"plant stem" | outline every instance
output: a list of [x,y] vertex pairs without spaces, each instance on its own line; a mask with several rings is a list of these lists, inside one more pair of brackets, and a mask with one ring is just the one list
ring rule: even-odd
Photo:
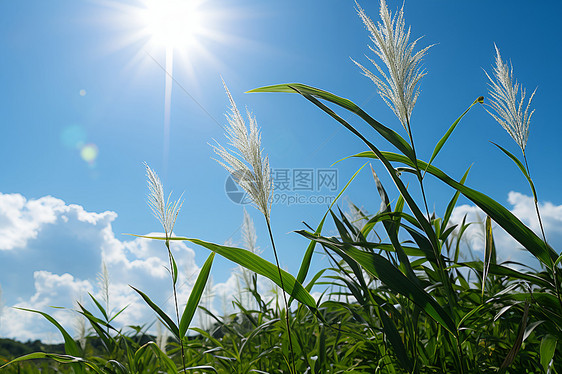
[[408,134],[412,148],[414,160],[413,159],[416,170],[416,174],[418,178],[418,180],[420,184],[421,191],[426,211],[427,217],[429,223],[431,222],[431,218],[429,212],[428,206],[423,183],[423,178],[417,162],[417,156],[416,154],[414,142],[412,134],[411,129],[409,118],[407,118],[407,128]]
[[295,365],[293,348],[291,330],[290,326],[289,313],[290,313],[285,293],[285,289],[283,280],[280,266],[272,232],[270,222],[268,217],[266,215],[266,221],[270,238],[272,245],[277,267],[281,285],[283,297],[285,305],[286,311],[286,322],[288,333],[289,342],[290,348],[292,366],[292,373],[296,374],[296,369]]
[[[533,186],[531,184],[534,201],[535,208],[541,231],[545,245],[545,249],[546,249],[548,253],[548,245],[540,212],[538,204],[538,198]],[[557,268],[554,264],[552,269],[553,273],[553,280],[555,285],[555,289],[558,301],[562,312],[562,300],[558,278]],[[525,152],[523,152],[523,157],[525,164],[526,169],[530,180],[531,180],[530,168],[529,168]]]
[[[172,278],[173,293],[174,299],[174,303],[176,315],[178,325],[179,327],[180,322],[178,304],[177,298],[176,283],[174,280],[174,269],[172,261],[172,254],[170,248],[168,236],[166,234],[166,239],[165,243],[168,251],[170,267],[170,271]],[[179,339],[182,362],[183,371],[185,372],[186,368],[185,361],[185,356],[183,344],[183,338],[179,335]]]

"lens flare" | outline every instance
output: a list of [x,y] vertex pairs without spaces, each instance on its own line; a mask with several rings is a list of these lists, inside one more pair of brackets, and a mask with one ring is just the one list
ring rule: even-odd
[[81,148],[80,155],[84,161],[88,162],[91,166],[94,164],[97,158],[98,154],[98,148],[95,144],[91,143],[85,145]]

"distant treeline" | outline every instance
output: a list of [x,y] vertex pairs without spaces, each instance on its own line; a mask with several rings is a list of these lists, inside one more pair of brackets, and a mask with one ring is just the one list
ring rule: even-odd
[[0,357],[2,358],[9,359],[35,352],[44,352],[57,353],[64,354],[64,344],[48,344],[44,343],[39,340],[23,342],[18,341],[10,339],[0,338]]

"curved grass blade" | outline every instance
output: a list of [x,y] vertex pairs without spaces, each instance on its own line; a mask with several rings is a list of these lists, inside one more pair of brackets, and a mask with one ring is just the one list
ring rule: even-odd
[[402,367],[408,371],[408,372],[412,372],[413,366],[411,361],[408,356],[401,337],[399,332],[392,320],[380,306],[379,309],[379,315],[381,319],[383,326],[383,330],[392,345],[397,358]]
[[[488,273],[500,276],[505,276],[513,278],[515,280],[525,280],[530,282],[533,284],[550,289],[554,289],[554,285],[547,280],[538,276],[531,274],[523,273],[508,267],[502,265],[490,264],[489,266]],[[483,263],[480,261],[476,261],[472,262],[469,262],[457,264],[460,266],[466,266],[470,268],[479,272],[483,272]]]
[[[305,280],[309,270],[314,250],[316,245],[315,241],[311,240],[306,250],[298,273],[296,278],[299,283],[303,284]],[[355,172],[343,188],[332,202],[323,217],[315,232],[318,236],[321,233],[324,223],[329,211],[338,200],[354,179],[367,163],[366,163]],[[291,297],[288,302],[289,306],[292,304],[293,298]]]
[[83,372],[83,365],[90,367],[93,371],[99,374],[105,374],[98,366],[91,362],[75,356],[40,352],[36,352],[34,353],[28,354],[17,358],[0,367],[0,369],[3,369],[10,365],[14,363],[37,359],[51,359],[64,364],[71,364],[75,368],[81,368],[80,372]]
[[105,309],[90,292],[88,294],[93,301],[104,317],[106,321],[109,321],[109,318],[106,310]]
[[[398,238],[398,229],[400,225],[400,216],[394,218],[391,220],[384,220],[383,225],[388,235],[400,261],[400,266],[406,274],[408,278],[414,282],[419,282],[415,275],[411,266],[409,259],[404,250]],[[379,212],[391,213],[390,201],[383,185],[377,175],[372,166],[371,167],[371,172],[381,199],[381,204]]]
[[172,269],[170,269],[172,275],[173,283],[175,286],[177,283],[178,275],[178,271],[177,264],[173,255],[169,251],[170,261],[172,264]]
[[[460,121],[476,103],[483,103],[484,98],[481,96],[475,100],[461,115],[450,127],[445,134],[439,141],[436,145],[427,166],[431,165],[431,164],[446,142]],[[424,173],[425,176],[425,170]]]
[[129,285],[132,289],[136,291],[144,300],[157,314],[161,319],[167,326],[174,336],[180,341],[181,341],[179,333],[179,330],[177,326],[164,311],[163,311],[145,294],[141,291],[134,287]]
[[[442,171],[434,166],[428,166],[426,171],[462,193],[466,197],[478,206],[509,234],[538,259],[544,264],[551,268],[558,255],[551,247],[546,245],[536,234],[525,225],[512,213],[500,204],[486,195],[468,187],[454,180]],[[399,162],[412,166],[414,165],[408,158],[398,154],[390,152],[381,152],[386,161]],[[376,154],[372,152],[362,152],[353,157],[379,158]],[[418,165],[423,168],[428,165],[424,162],[418,159]]]
[[556,336],[548,334],[548,335],[544,336],[541,341],[540,348],[540,360],[545,372],[548,372],[552,362],[556,348],[557,340]]
[[537,194],[533,183],[525,168],[518,158],[514,156],[514,155],[504,148],[497,144],[493,142],[490,142],[496,146],[508,156],[519,168],[525,177],[527,179],[532,191],[534,199],[537,200]]
[[[281,279],[280,279],[277,266],[265,260],[259,256],[247,250],[234,247],[228,247],[208,242],[198,239],[183,237],[173,237],[168,240],[188,241],[206,248],[220,255],[225,258],[242,266],[253,272],[261,275],[269,279],[281,287]],[[292,275],[281,269],[285,291],[290,295],[313,310],[317,309],[314,299],[309,293]],[[158,237],[134,235],[134,236],[152,239],[163,239]]]
[[[457,190],[449,203],[447,207],[443,218],[442,228],[444,231],[447,227],[447,225],[460,195],[460,191]],[[469,167],[459,182],[459,183],[464,185],[471,167]]]
[[492,229],[491,220],[489,216],[487,216],[485,224],[485,254],[483,267],[482,284],[482,288],[481,293],[482,303],[484,303],[484,296],[486,280],[488,275],[489,268],[491,263],[496,264],[496,254],[495,248]]
[[314,239],[335,251],[339,254],[341,252],[350,257],[369,273],[378,279],[395,292],[403,295],[411,300],[448,331],[456,337],[456,327],[451,318],[440,305],[436,302],[434,298],[407,277],[383,256],[375,253],[362,251],[351,246],[347,246],[343,243],[345,248],[338,248],[331,241],[321,237],[317,237],[305,231],[298,232],[307,238]]
[[73,356],[81,356],[82,352],[78,345],[69,333],[52,317],[46,313],[39,311],[25,308],[15,307],[17,309],[30,312],[39,314],[46,318],[50,322],[60,331],[64,339],[64,343],[65,351],[68,355]]
[[184,338],[195,313],[206,285],[210,272],[215,254],[216,253],[212,252],[201,269],[184,310],[182,314],[179,326],[179,332],[180,340]]
[[500,373],[504,373],[514,360],[522,345],[527,324],[527,319],[529,311],[529,305],[527,301],[525,304],[523,317],[520,325],[517,337],[512,348],[508,353],[501,366],[498,372]]
[[371,117],[358,106],[348,99],[342,98],[329,92],[306,85],[297,83],[291,83],[289,84],[283,84],[261,87],[246,92],[250,93],[267,92],[290,93],[298,93],[302,95],[308,95],[320,98],[344,108],[354,113],[364,120],[382,136],[405,155],[413,160],[413,152],[408,142],[393,130],[383,125]]

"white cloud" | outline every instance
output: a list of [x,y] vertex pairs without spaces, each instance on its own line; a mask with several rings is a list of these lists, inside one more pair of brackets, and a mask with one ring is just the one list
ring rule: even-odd
[[[102,293],[97,281],[97,276],[101,269],[102,259],[106,264],[110,278],[110,290],[109,307],[114,313],[126,306],[125,310],[115,321],[116,325],[142,325],[155,321],[155,314],[145,304],[141,298],[129,285],[141,290],[170,315],[174,315],[171,281],[167,270],[169,266],[166,247],[162,241],[139,238],[116,239],[111,223],[117,218],[116,212],[92,213],[78,205],[68,204],[61,200],[48,196],[33,200],[28,200],[20,194],[0,194],[0,283],[3,287],[4,308],[0,308],[0,335],[21,340],[36,339],[52,342],[61,341],[60,333],[40,315],[11,308],[20,307],[43,311],[53,316],[71,333],[76,323],[76,314],[68,310],[50,308],[54,306],[74,309],[79,298],[90,311],[97,310],[87,294],[92,293],[101,303]],[[195,253],[182,242],[172,242],[171,247],[179,269],[178,296],[180,304],[187,301],[195,279],[200,269],[195,262]]]
[[[476,257],[481,257],[484,249],[484,223],[487,215],[478,207],[471,205],[461,205],[454,208],[449,224],[460,224],[466,215],[466,223],[473,222],[463,235],[464,251],[462,255],[469,259],[471,254],[466,251],[470,249]],[[493,230],[495,243],[499,260],[506,261],[515,261],[534,266],[538,265],[538,262],[499,226],[494,223]],[[562,205],[557,206],[549,202],[539,202],[539,208],[548,243],[554,248],[560,248],[562,244]],[[510,211],[542,238],[533,198],[518,192],[510,191],[507,200],[511,207]]]

